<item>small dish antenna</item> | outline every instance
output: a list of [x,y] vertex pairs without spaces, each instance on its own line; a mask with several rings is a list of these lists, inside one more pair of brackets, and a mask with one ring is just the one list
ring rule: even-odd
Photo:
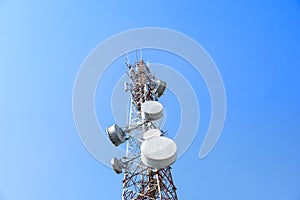
[[143,119],[148,120],[157,120],[161,118],[163,114],[163,108],[162,104],[157,101],[146,101],[141,105],[141,109],[142,113],[141,114]]
[[111,142],[112,142],[113,145],[118,146],[123,143],[127,140],[126,135],[126,133],[116,124],[115,124],[111,126],[106,129],[106,133],[107,132]]
[[159,79],[157,79],[156,83],[156,87],[155,92],[159,98],[160,97],[163,95],[163,94],[166,88],[167,83],[166,82]]
[[123,166],[122,168],[121,160],[114,157],[111,159],[111,164],[114,170],[117,174],[119,174],[123,172]]
[[158,137],[161,136],[161,131],[158,129],[150,129],[148,130],[142,134],[142,138],[145,140],[147,140],[154,137]]
[[164,168],[171,165],[172,164],[176,161],[177,155],[176,156],[177,148],[176,143],[172,140],[168,138],[162,136],[160,137],[153,137],[149,139],[144,141],[141,145],[141,160],[146,166],[158,169]]

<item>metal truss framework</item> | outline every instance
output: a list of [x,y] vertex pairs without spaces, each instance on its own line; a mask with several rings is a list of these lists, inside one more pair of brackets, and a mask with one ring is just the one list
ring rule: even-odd
[[[130,83],[126,85],[131,94],[131,102],[128,129],[133,129],[130,133],[131,136],[127,142],[126,158],[129,160],[126,164],[124,173],[122,199],[125,200],[177,200],[176,188],[174,184],[171,172],[171,167],[167,167],[159,170],[145,166],[141,161],[140,156],[140,146],[142,141],[138,139],[143,133],[149,129],[154,128],[160,129],[160,125],[161,121],[145,121],[141,116],[141,104],[146,101],[154,100],[158,100],[158,96],[155,92],[155,84],[156,78],[150,71],[149,66],[145,64],[142,58],[133,65],[127,64],[127,70],[126,72],[130,79]],[[161,135],[164,135],[163,131]]]

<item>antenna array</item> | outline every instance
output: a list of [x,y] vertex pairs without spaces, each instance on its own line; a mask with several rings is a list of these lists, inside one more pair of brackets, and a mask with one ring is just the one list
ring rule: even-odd
[[161,131],[161,127],[163,115],[163,105],[157,101],[163,94],[166,87],[166,82],[159,79],[150,71],[149,64],[145,64],[141,56],[140,60],[137,60],[133,65],[129,64],[128,54],[127,56],[126,63],[127,68],[126,73],[130,79],[130,83],[124,82],[124,90],[131,93],[131,99],[129,119],[129,124],[122,128],[115,124],[107,128],[106,131],[113,145],[117,146],[127,141],[126,157],[120,158],[112,158],[111,163],[115,172],[119,174],[124,172],[122,200],[177,200],[176,188],[174,185],[170,167],[176,160],[176,152],[177,148],[174,141],[165,137],[165,132]]

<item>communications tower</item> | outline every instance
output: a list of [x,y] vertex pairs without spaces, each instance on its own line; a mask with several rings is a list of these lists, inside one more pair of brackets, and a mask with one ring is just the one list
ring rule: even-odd
[[123,184],[122,200],[177,200],[176,188],[174,184],[171,172],[171,166],[176,160],[176,153],[177,147],[174,141],[164,136],[165,132],[161,130],[163,114],[164,113],[162,104],[157,101],[163,94],[166,87],[166,82],[159,79],[150,71],[149,64],[147,64],[141,59],[130,65],[127,59],[126,66],[127,66],[126,73],[130,79],[129,83],[125,82],[124,85],[125,92],[130,92],[131,98],[129,120],[129,124],[122,128],[115,124],[107,128],[106,131],[113,145],[117,146],[127,141],[126,157],[120,158],[112,158],[111,163],[114,170],[117,174],[124,173]]

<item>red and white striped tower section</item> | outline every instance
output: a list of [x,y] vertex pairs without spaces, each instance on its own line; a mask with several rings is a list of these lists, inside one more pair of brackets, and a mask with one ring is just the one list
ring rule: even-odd
[[160,129],[163,121],[163,105],[157,101],[163,94],[167,83],[157,78],[151,72],[148,65],[141,59],[132,65],[126,62],[127,68],[126,73],[130,79],[129,83],[124,82],[125,91],[131,92],[131,103],[130,108],[129,123],[126,127],[122,128],[115,124],[107,128],[106,131],[112,143],[117,146],[127,141],[126,157],[120,158],[112,158],[111,162],[112,166],[116,173],[124,173],[122,199],[125,200],[177,200],[176,188],[174,184],[171,172],[171,166],[176,160],[176,152],[177,148],[175,142],[165,136],[165,132]]

